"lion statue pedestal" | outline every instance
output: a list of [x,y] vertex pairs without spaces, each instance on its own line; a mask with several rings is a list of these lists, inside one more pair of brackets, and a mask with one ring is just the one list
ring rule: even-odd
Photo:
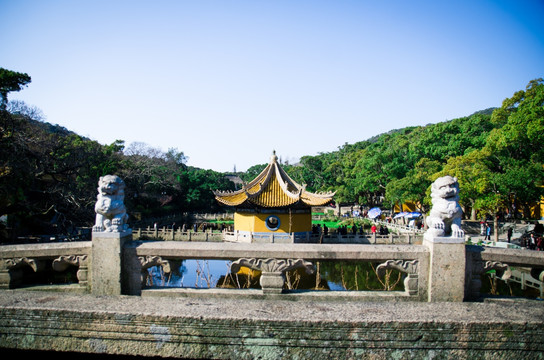
[[91,283],[91,292],[96,295],[121,295],[123,286],[122,250],[126,242],[132,241],[132,232],[127,223],[128,217],[124,203],[124,193],[125,185],[122,179],[114,175],[107,175],[99,178],[98,194],[95,206],[96,220],[92,230]]
[[108,175],[99,178],[97,201],[95,205],[96,219],[95,224],[93,227],[93,232],[124,232],[129,230],[127,222],[128,217],[124,203],[124,193],[125,185],[122,179],[114,175]]
[[466,260],[464,232],[461,227],[462,210],[458,203],[459,197],[459,187],[456,177],[446,176],[437,179],[431,186],[432,209],[426,220],[429,229],[425,232],[423,244],[429,249],[430,254],[428,286],[428,301],[432,302],[447,301],[461,302],[464,298],[465,285],[465,266]]

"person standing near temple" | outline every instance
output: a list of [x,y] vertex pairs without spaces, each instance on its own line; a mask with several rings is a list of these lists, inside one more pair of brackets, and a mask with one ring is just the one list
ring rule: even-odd
[[528,245],[529,249],[534,250],[536,249],[536,241],[534,233],[531,233],[529,243]]
[[485,225],[486,227],[485,232],[486,230],[485,240],[490,240],[491,228],[489,224],[487,222]]

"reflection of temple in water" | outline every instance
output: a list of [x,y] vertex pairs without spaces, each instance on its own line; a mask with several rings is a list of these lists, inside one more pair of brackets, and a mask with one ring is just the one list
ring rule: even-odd
[[305,185],[300,185],[290,178],[277,162],[277,157],[274,152],[267,167],[253,180],[243,186],[241,190],[226,192],[214,192],[217,201],[223,205],[233,207],[235,211],[234,220],[234,233],[226,235],[225,240],[241,242],[277,242],[281,243],[300,242],[307,242],[310,238],[312,227],[311,210],[312,206],[321,206],[329,204],[332,200],[334,193],[312,193],[305,190]]

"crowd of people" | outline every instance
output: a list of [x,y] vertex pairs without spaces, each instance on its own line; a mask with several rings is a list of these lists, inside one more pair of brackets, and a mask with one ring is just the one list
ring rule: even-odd
[[[537,221],[536,220],[534,228],[530,233],[528,237],[524,235],[521,239],[520,244],[521,246],[531,250],[544,251],[544,225]],[[491,240],[492,226],[487,222],[483,221],[480,223],[481,229],[480,234],[483,235],[485,240]],[[508,243],[512,242],[513,228],[509,227],[506,232],[507,238]]]
[[377,228],[377,227],[374,223],[371,228],[371,232],[374,234],[378,233],[380,235],[388,235],[389,233],[389,229],[381,224],[379,228]]
[[[365,234],[364,228],[362,224],[358,226],[356,223],[351,226],[347,225],[342,225],[337,228],[335,233],[342,235],[348,235],[350,234],[355,235],[359,234],[360,236]],[[313,224],[312,227],[312,233],[316,235],[322,234],[327,235],[329,234],[329,229],[324,223],[323,226],[320,224]],[[380,235],[388,235],[389,231],[387,227],[383,226],[380,226],[379,229],[374,224],[370,229],[372,234],[377,233]]]
[[533,250],[544,251],[544,225],[538,222],[535,222],[535,226],[532,232],[531,233],[526,245],[527,248]]
[[527,244],[527,248],[533,250],[544,251],[544,239],[541,233],[540,236],[539,236],[534,233],[531,233],[530,236],[529,240]]

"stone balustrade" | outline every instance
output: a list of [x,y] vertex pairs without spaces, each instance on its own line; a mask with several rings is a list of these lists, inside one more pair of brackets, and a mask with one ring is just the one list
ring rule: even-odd
[[[492,299],[479,300],[482,273],[495,269],[497,276],[507,280],[513,266],[527,268],[535,279],[544,280],[544,253],[535,251],[483,247],[445,241],[423,241],[422,245],[399,244],[300,244],[166,241],[133,241],[130,232],[117,233],[93,233],[93,241],[24,245],[0,245],[0,309],[0,347],[5,356],[19,356],[19,351],[67,351],[72,357],[82,353],[195,359],[222,358],[256,359],[301,358],[323,359],[338,358],[444,358],[481,359],[542,358],[544,348],[542,344],[544,309],[539,302]],[[404,273],[404,291],[284,291],[285,272],[297,268],[312,272],[315,264],[322,261],[374,262],[379,275],[390,268]],[[155,266],[162,267],[166,273],[171,272],[173,263],[182,259],[232,259],[231,271],[243,266],[261,271],[261,289],[217,289],[153,288],[144,286],[148,268]],[[21,287],[24,274],[43,272],[48,267],[60,272],[70,267],[77,270],[77,284]]]
[[[261,282],[262,292],[266,294],[280,294],[284,284],[284,272],[290,269],[300,267],[310,270],[314,262],[328,260],[370,262],[379,263],[378,272],[388,269],[396,269],[406,274],[404,292],[387,292],[379,296],[374,292],[358,292],[361,298],[394,298],[398,300],[407,300],[426,301],[427,287],[426,279],[428,256],[428,250],[422,246],[398,245],[364,245],[342,244],[273,244],[241,243],[159,242],[140,242],[136,241],[126,245],[124,254],[125,274],[133,274],[126,282],[125,294],[142,295],[144,274],[140,275],[150,266],[158,265],[169,268],[169,260],[187,259],[234,260],[234,265],[245,266],[262,271]],[[344,296],[343,292],[338,292],[336,296]],[[226,290],[225,292],[235,293],[235,290]],[[242,290],[236,294],[243,294],[247,290]],[[219,290],[209,290],[210,294]],[[299,294],[295,296],[309,296]]]
[[363,234],[359,233],[353,234],[354,233],[342,234],[337,232],[333,232],[326,234],[310,234],[306,235],[284,234],[257,235],[228,231],[184,231],[177,229],[164,227],[156,229],[144,228],[134,229],[133,234],[134,240],[154,240],[177,241],[212,241],[219,242],[223,241],[244,242],[279,243],[345,243],[368,244],[410,244],[421,243],[422,239],[422,232],[407,232],[399,234],[391,233],[387,235],[382,235],[374,233]]
[[177,241],[223,241],[223,233],[218,231],[182,231],[179,229],[175,230],[171,228],[162,227],[157,229],[135,229],[133,232],[133,236],[134,240],[154,240]]
[[[77,268],[77,285],[48,287],[61,290],[113,295],[117,294],[150,295],[143,283],[147,269],[152,266],[160,266],[169,271],[171,261],[186,259],[231,260],[235,266],[246,266],[263,272],[259,294],[306,298],[317,297],[349,297],[363,300],[458,301],[479,299],[482,273],[495,268],[499,276],[508,276],[510,266],[528,268],[533,278],[543,282],[544,274],[544,254],[535,251],[484,247],[462,244],[450,245],[426,244],[419,245],[399,244],[296,244],[205,242],[133,241],[130,233],[93,233],[93,241],[24,245],[0,245],[0,288],[18,288],[25,271],[39,272],[50,266],[56,271],[62,271],[70,267]],[[404,291],[377,292],[353,291],[348,292],[318,291],[282,294],[285,272],[293,268],[301,267],[310,272],[317,261],[339,261],[372,262],[378,264],[378,274],[385,269],[396,269],[404,274]],[[210,289],[208,295],[218,293],[236,296],[255,295],[255,291]],[[189,294],[192,290],[168,289],[159,293],[172,295]]]
[[35,273],[39,272],[44,270],[46,266],[51,266],[53,270],[60,272],[66,270],[70,266],[78,267],[77,273],[78,285],[70,287],[72,291],[88,292],[90,287],[89,278],[90,259],[92,250],[92,244],[89,240],[80,242],[68,242],[41,244],[19,245],[0,245],[0,289],[16,288],[20,285],[23,279],[25,267],[30,269]]

